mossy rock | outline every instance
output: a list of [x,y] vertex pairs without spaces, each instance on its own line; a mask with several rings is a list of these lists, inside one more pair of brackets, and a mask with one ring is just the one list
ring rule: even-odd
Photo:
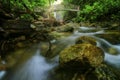
[[73,32],[74,30],[73,26],[68,24],[61,26],[57,28],[57,31],[60,32]]
[[115,55],[119,53],[117,49],[118,48],[113,47],[109,47],[111,48],[108,48],[108,53]]
[[104,64],[100,66],[95,68],[96,69],[92,72],[93,74],[94,75],[98,78],[95,80],[119,80],[120,78],[118,74],[114,71],[114,69]]
[[60,54],[59,61],[60,61],[60,65],[61,67],[65,67],[73,69],[79,69],[86,70],[90,68],[91,67],[96,67],[100,65],[104,60],[104,53],[101,48],[97,47],[94,45],[86,43],[82,43],[84,44],[77,44],[69,47],[63,50]]
[[96,45],[97,44],[95,39],[91,37],[87,36],[82,36],[78,38],[77,37],[76,44],[87,43],[89,43],[93,45]]
[[117,72],[111,67],[103,63],[103,64],[100,65],[100,66],[93,68],[95,69],[90,69],[86,71],[85,71],[82,73],[80,73],[78,69],[76,72],[69,70],[63,69],[59,69],[56,71],[60,72],[56,74],[57,80],[60,80],[62,77],[62,80],[120,80],[120,77],[118,76],[120,76],[118,72]]

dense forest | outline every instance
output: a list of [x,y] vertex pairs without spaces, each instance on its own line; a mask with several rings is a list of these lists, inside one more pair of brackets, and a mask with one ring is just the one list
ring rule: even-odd
[[[80,9],[77,14],[76,16],[73,12],[74,17],[73,18],[76,22],[87,21],[101,21],[105,20],[109,21],[113,20],[114,21],[119,21],[120,17],[119,14],[120,16],[120,7],[119,9],[120,1],[118,0],[83,0],[85,1],[81,0],[76,1],[72,0],[64,0],[63,4],[71,4],[76,5],[80,7]],[[1,19],[8,18],[16,18],[18,17],[22,19],[30,19],[32,18],[37,19],[37,16],[35,11],[34,13],[35,8],[39,8],[38,7],[42,10],[44,10],[45,6],[49,6],[55,1],[53,0],[45,0],[47,1],[43,0],[1,0],[0,3],[1,10],[0,11],[1,11],[0,16],[1,14]],[[41,12],[41,15],[38,16],[43,16]],[[67,16],[69,16],[68,14]]]
[[120,80],[120,40],[120,0],[0,0],[0,80]]

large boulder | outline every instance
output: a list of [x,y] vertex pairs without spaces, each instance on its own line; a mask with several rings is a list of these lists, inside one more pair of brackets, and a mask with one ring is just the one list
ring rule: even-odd
[[115,70],[109,66],[104,63],[104,52],[98,47],[97,47],[94,45],[86,43],[81,43],[83,44],[77,44],[69,47],[63,50],[60,54],[60,70],[58,71],[62,71],[59,74],[61,79],[61,76],[63,80],[118,80],[120,79],[119,75],[120,74],[115,71],[117,70]]
[[92,37],[86,36],[82,36],[76,39],[76,44],[87,43],[89,43],[93,45],[97,45],[96,40]]
[[86,43],[82,43],[84,44],[77,44],[69,47],[63,50],[60,54],[59,60],[60,64],[60,67],[68,68],[73,69],[87,70],[91,68],[99,66],[103,63],[104,59],[104,53],[101,48],[97,47],[94,45]]

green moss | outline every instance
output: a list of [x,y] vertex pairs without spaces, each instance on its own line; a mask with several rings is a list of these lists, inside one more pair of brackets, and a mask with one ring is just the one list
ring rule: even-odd
[[[69,63],[73,64],[71,63],[74,62],[79,63],[76,65],[80,64],[80,66],[84,66],[88,64],[90,64],[92,66],[97,66],[101,64],[104,60],[104,55],[103,51],[99,48],[93,45],[86,43],[82,43],[84,44],[77,44],[69,47],[63,50],[60,54],[60,65],[63,66],[65,65],[63,64],[67,65],[65,64]],[[77,64],[72,65],[74,66]]]
[[93,45],[96,45],[96,40],[94,38],[87,36],[82,36],[80,37],[76,40],[76,44],[85,43],[89,43]]

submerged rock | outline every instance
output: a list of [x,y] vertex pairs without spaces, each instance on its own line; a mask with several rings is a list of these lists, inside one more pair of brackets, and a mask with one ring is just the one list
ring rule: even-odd
[[104,60],[104,53],[101,48],[97,47],[94,45],[86,43],[82,43],[84,44],[77,44],[69,47],[65,49],[60,53],[60,58],[59,56],[60,62],[60,66],[63,67],[73,69],[87,70],[92,67],[96,67],[101,65]]
[[109,48],[108,49],[108,53],[115,55],[119,53],[117,49],[115,47],[111,47]]
[[87,43],[89,43],[93,45],[96,45],[96,40],[94,38],[87,36],[82,36],[78,38],[77,37],[76,44]]

